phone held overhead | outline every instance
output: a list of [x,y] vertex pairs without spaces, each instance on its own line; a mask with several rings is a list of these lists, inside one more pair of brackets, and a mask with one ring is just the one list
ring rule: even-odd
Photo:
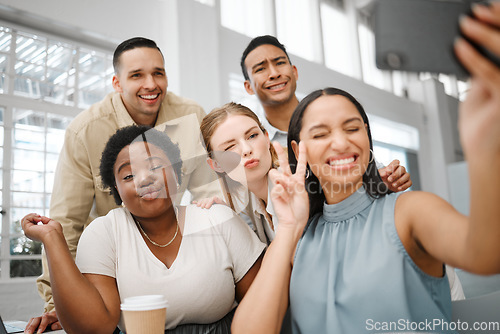
[[[453,50],[453,45],[456,38],[461,35],[459,28],[459,20],[462,15],[471,15],[471,5],[475,3],[488,3],[487,1],[469,0],[374,0],[371,15],[375,38],[376,64],[379,69],[415,72],[425,72],[451,74],[461,78],[467,78],[468,74],[464,67],[458,61]],[[500,67],[500,59],[482,48],[477,49]]]

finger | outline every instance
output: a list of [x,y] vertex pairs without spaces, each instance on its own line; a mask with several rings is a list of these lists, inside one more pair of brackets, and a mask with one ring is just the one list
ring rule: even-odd
[[22,219],[22,222],[31,223],[35,224],[39,222],[41,218],[41,216],[35,213],[31,213],[27,215]]
[[411,180],[408,180],[408,181],[398,187],[398,191],[403,191],[409,188],[413,185]]
[[471,40],[477,43],[498,55],[500,54],[500,35],[498,29],[487,24],[467,16],[460,17],[460,26],[463,33]]
[[35,318],[31,318],[28,323],[25,329],[25,333],[30,333],[28,334],[35,333],[33,332],[37,329],[41,319],[41,317],[37,317]]
[[404,166],[397,166],[392,172],[390,176],[388,177],[388,181],[391,182],[396,181],[403,176],[406,172],[406,170]]
[[472,9],[474,16],[482,21],[495,26],[500,27],[500,2],[495,2],[488,5],[479,4],[479,3],[472,4]]
[[272,190],[271,191],[271,200],[274,202],[278,201],[279,202],[287,203],[289,199],[289,196],[287,192],[281,183],[276,183]]
[[396,178],[392,181],[390,182],[393,182],[393,186],[396,187],[398,187],[405,183],[409,180],[410,180],[410,175],[409,173],[405,173]]
[[289,176],[284,174],[285,173],[280,173],[275,170],[271,170],[273,171],[270,171],[269,175],[272,181],[275,186],[279,184],[287,193],[291,193],[295,189],[294,187],[297,182],[294,180]]
[[51,218],[43,216],[39,216],[39,222],[42,222],[43,224],[47,224],[51,222],[52,221],[54,221]]
[[489,87],[498,85],[500,81],[500,73],[498,68],[492,63],[485,58],[478,52],[467,42],[464,39],[460,38],[455,42],[455,51],[457,56],[466,69],[470,72],[474,79],[483,81],[485,87]]
[[289,175],[291,174],[290,166],[289,166],[287,154],[286,153],[282,147],[278,142],[274,142],[272,143],[278,156],[278,158],[281,170],[285,173]]
[[51,322],[50,318],[47,313],[45,314],[43,314],[41,318],[41,321],[38,327],[37,333],[41,333],[45,331],[46,330],[49,325],[50,327],[52,320]]
[[382,179],[386,178],[390,173],[390,172],[387,167],[383,167],[378,170],[379,174]]
[[300,176],[302,180],[305,175],[306,171],[307,159],[307,154],[306,147],[304,143],[305,142],[300,142],[299,145],[299,152],[296,174]]
[[390,168],[391,171],[394,171],[399,165],[400,167],[400,161],[396,159],[394,160],[387,166],[386,167]]
[[51,330],[62,330],[62,326],[59,321],[54,322],[51,326]]

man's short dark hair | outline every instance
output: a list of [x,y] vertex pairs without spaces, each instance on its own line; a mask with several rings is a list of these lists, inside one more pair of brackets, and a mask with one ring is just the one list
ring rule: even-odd
[[277,47],[283,51],[287,57],[291,65],[290,59],[284,45],[280,43],[276,37],[269,35],[262,35],[264,36],[259,36],[252,39],[244,51],[242,55],[240,64],[245,80],[250,80],[245,64],[245,61],[249,53],[258,47],[262,45],[272,45]]
[[115,73],[118,73],[119,57],[125,52],[132,49],[139,48],[143,47],[156,49],[163,55],[161,51],[157,45],[154,41],[143,37],[135,37],[124,41],[117,46],[114,52],[113,59],[113,65]]

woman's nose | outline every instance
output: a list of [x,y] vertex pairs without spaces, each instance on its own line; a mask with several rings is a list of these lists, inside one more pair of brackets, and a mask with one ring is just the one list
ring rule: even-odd
[[251,154],[253,149],[251,145],[247,142],[243,142],[242,145],[242,155],[245,157]]
[[135,179],[137,183],[137,186],[141,187],[149,185],[155,181],[155,175],[152,170],[148,169],[144,169],[137,173],[136,174]]
[[332,134],[331,138],[331,142],[330,144],[332,149],[338,151],[344,151],[348,146],[348,140],[346,136],[342,133],[335,133],[337,134]]

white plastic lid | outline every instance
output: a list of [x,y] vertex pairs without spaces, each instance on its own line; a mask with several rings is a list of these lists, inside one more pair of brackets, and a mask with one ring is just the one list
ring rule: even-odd
[[150,310],[164,308],[168,307],[168,303],[164,295],[143,295],[141,296],[137,296],[125,298],[121,306],[121,310],[134,311]]

